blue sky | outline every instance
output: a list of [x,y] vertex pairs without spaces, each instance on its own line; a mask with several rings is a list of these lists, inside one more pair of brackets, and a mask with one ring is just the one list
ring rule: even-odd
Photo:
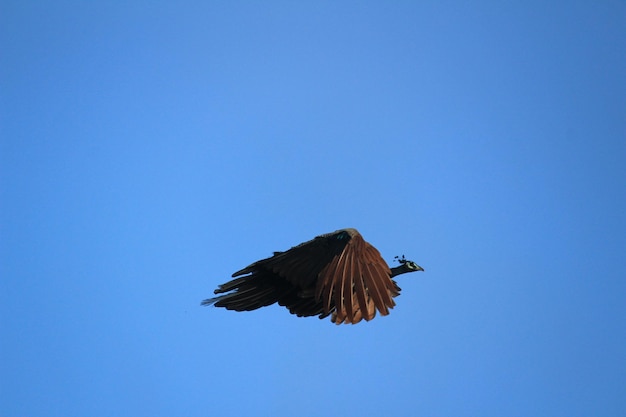
[[[375,2],[371,1],[261,2],[54,2],[4,1],[0,7],[0,415],[5,416],[479,416],[623,416],[626,412],[626,7],[623,2]],[[328,320],[298,318],[275,306],[243,314],[199,305],[239,268],[323,233],[354,226],[390,261],[403,253],[427,271],[398,277],[403,290],[391,315],[354,326],[335,326]]]

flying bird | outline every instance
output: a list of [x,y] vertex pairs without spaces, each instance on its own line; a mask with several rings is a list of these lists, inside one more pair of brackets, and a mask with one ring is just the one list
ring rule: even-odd
[[211,305],[237,311],[250,311],[276,303],[287,308],[291,313],[300,317],[317,316],[322,319],[331,315],[331,321],[337,324],[348,323],[356,324],[364,319],[368,321],[374,318],[377,310],[383,316],[389,314],[389,310],[395,306],[394,297],[398,296],[401,290],[392,278],[400,274],[424,270],[419,265],[404,258],[396,258],[400,265],[391,269],[376,248],[367,242],[356,229],[346,228],[322,235],[283,252],[275,252],[272,257],[260,260],[233,274],[233,280],[219,286],[213,293],[222,295],[202,301],[202,305]]

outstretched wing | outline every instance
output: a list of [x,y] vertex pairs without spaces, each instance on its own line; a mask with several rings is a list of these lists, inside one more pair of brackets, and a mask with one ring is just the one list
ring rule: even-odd
[[319,273],[335,255],[341,253],[350,238],[349,234],[343,231],[339,231],[322,235],[292,248],[284,252],[275,252],[274,256],[256,262],[233,274],[233,280],[221,285],[215,290],[215,294],[224,294],[202,301],[203,305],[213,305],[236,311],[248,311],[276,303],[288,308],[293,315],[304,316],[319,315],[326,318],[330,313],[324,314],[321,303],[315,300],[315,287]]
[[276,252],[272,257],[258,261],[239,271],[235,272],[232,276],[237,277],[247,274],[253,274],[257,271],[264,269],[276,274],[302,290],[316,285],[319,274],[335,256],[341,254],[352,237],[347,230],[340,230],[335,232],[319,236],[283,252]]
[[389,309],[396,305],[392,298],[399,295],[399,289],[390,276],[391,272],[388,266],[377,250],[363,239],[357,231],[352,229],[351,238],[340,255],[334,256],[331,262],[321,271],[316,288],[316,298],[323,302],[324,312],[329,312],[334,307],[332,320],[336,323],[356,323],[363,319],[368,321],[374,318],[377,310],[383,315],[389,314]]

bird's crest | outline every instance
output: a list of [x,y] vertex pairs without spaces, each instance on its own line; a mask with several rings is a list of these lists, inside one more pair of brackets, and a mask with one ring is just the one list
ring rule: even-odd
[[394,261],[400,263],[402,265],[410,261],[406,260],[405,255],[402,255],[402,257],[396,256],[394,257]]

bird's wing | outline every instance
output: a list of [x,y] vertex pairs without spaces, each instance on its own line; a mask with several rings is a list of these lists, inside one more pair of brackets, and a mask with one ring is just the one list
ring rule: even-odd
[[316,297],[322,300],[326,313],[334,307],[333,321],[337,323],[356,323],[362,319],[370,320],[374,317],[377,309],[383,316],[389,314],[389,309],[396,305],[392,298],[399,294],[398,288],[390,277],[390,269],[376,248],[365,241],[360,234],[355,233],[347,244],[341,254],[335,255],[330,263],[321,271],[316,288]]
[[315,287],[319,274],[334,257],[342,252],[350,239],[350,235],[343,230],[319,236],[283,252],[275,252],[274,256],[258,261],[235,273],[231,276],[236,277],[264,269],[277,274],[301,289]]

